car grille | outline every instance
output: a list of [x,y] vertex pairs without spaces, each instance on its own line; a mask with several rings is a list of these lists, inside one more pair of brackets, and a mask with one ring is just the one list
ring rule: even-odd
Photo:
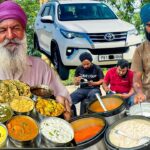
[[127,36],[127,32],[112,32],[110,33],[89,33],[88,35],[90,38],[94,43],[99,42],[99,43],[102,42],[107,42],[122,41],[126,41]]
[[109,48],[95,49],[89,49],[90,52],[94,55],[101,55],[106,54],[104,55],[109,54],[119,54],[124,53],[128,51],[128,47],[120,47],[116,48]]

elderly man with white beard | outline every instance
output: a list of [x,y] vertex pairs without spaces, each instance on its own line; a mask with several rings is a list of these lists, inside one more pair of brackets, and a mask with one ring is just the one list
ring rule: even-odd
[[11,1],[7,1],[0,3],[0,80],[10,79],[15,80],[19,80],[24,82],[31,86],[41,85],[42,84],[47,85],[50,87],[54,90],[54,96],[56,97],[56,101],[64,105],[65,108],[64,117],[67,120],[69,120],[71,116],[71,111],[70,109],[71,101],[69,93],[65,87],[64,87],[55,71],[46,64],[42,59],[30,56],[27,56],[26,51],[27,53],[27,45],[26,36],[25,29],[26,31],[27,18],[25,13],[21,7],[16,3]]

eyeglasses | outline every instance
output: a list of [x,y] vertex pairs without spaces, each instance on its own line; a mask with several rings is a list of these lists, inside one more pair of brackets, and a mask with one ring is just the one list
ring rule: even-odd
[[147,27],[150,27],[150,24],[146,24]]

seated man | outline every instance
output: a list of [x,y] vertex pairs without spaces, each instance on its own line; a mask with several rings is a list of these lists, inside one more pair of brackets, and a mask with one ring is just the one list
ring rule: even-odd
[[[87,103],[91,101],[96,98],[95,95],[95,93],[97,93],[101,94],[100,87],[100,86],[103,82],[103,78],[104,76],[102,71],[100,67],[92,63],[92,57],[90,54],[90,53],[85,52],[81,54],[79,58],[82,64],[76,68],[75,75],[75,85],[80,85],[78,89],[71,94],[72,102],[74,104],[77,104],[78,102],[82,102],[82,107],[80,114],[82,114],[86,111],[86,107]],[[75,109],[74,105],[73,104],[74,109]]]
[[123,59],[121,60],[119,60],[117,64],[117,67],[112,67],[114,68],[109,69],[104,78],[104,81],[102,86],[106,93],[107,94],[119,93],[119,97],[120,96],[127,101],[126,102],[127,107],[128,107],[134,104],[134,91],[132,86],[133,82],[133,73],[129,68],[129,62]]

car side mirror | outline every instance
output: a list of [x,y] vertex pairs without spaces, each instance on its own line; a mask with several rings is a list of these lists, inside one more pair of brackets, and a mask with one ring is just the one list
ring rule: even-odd
[[46,23],[53,23],[54,22],[52,16],[44,16],[42,17],[41,18],[41,22]]

